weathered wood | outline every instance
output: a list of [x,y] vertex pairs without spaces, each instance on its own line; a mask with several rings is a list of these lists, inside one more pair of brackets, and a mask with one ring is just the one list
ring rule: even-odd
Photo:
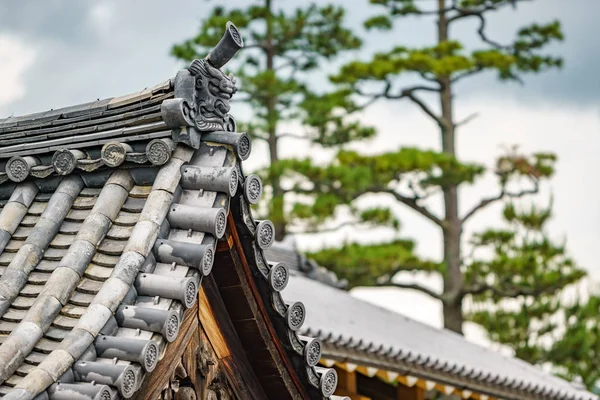
[[397,388],[397,400],[425,400],[425,390],[422,388],[417,386],[409,387],[399,384]]
[[[201,329],[198,331],[200,346],[195,354],[195,359],[197,382],[196,386],[197,388],[196,393],[199,399],[205,400],[215,398],[216,394],[215,390],[221,391],[221,399],[232,399],[236,398],[231,384],[226,377],[233,374],[228,373],[222,368],[217,356],[215,350],[211,345],[205,331]],[[226,364],[231,365],[232,363]]]
[[201,327],[197,327],[195,333],[191,337],[182,356],[182,364],[187,374],[190,383],[194,390],[195,394],[198,394],[202,382],[201,376],[197,373],[198,369],[198,355],[200,350],[201,336]]
[[[398,400],[398,395],[397,388],[391,385],[389,385],[377,378],[370,378],[361,374],[356,374],[357,384],[357,392],[364,396],[379,400]],[[417,400],[412,398],[407,398],[407,400]]]
[[226,240],[220,240],[217,245],[217,252],[221,252],[222,251],[231,249],[233,246],[233,237],[229,235],[224,239]]
[[200,318],[203,327],[212,345],[219,360],[219,366],[230,381],[237,398],[242,399],[262,399],[267,398],[247,358],[235,329],[228,317],[228,311],[223,303],[216,284],[212,276],[204,279],[200,293]]
[[[305,387],[301,382],[272,323],[271,318],[254,279],[254,275],[249,266],[241,240],[238,234],[233,215],[229,213],[227,226],[231,229],[229,233],[233,238],[233,246],[229,251],[217,254],[228,254],[235,266],[234,272],[240,275],[241,286],[244,290],[247,301],[244,303],[253,308],[253,314],[255,315],[258,331],[262,337],[263,342],[269,352],[270,356],[277,367],[279,375],[283,381],[283,386],[292,398],[309,398]],[[269,389],[277,390],[278,388],[274,381],[276,377],[264,376],[263,381]],[[258,350],[256,344],[250,349],[246,350]],[[243,324],[247,329],[249,324]],[[257,364],[261,362],[257,359]],[[262,363],[264,368],[264,359]]]
[[371,400],[371,398],[358,393],[357,376],[356,371],[350,372],[336,366],[335,365],[335,369],[338,375],[338,383],[335,395],[343,396],[347,396],[354,400]]
[[198,324],[198,308],[197,304],[187,311],[184,316],[177,339],[173,342],[169,344],[166,352],[150,376],[147,376],[141,387],[137,392],[133,399],[144,400],[151,400],[160,399],[161,393],[168,382],[174,367],[183,354],[192,337],[197,334]]

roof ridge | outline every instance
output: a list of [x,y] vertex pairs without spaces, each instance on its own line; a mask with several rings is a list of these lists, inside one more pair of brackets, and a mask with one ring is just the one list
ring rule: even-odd
[[[533,393],[544,399],[561,399],[596,400],[597,396],[573,387],[570,383],[516,357],[505,355],[474,343],[461,336],[447,330],[439,329],[412,319],[392,310],[353,296],[349,293],[302,276],[295,276],[286,289],[307,303],[318,316],[313,321],[309,318],[302,332],[314,335],[322,340],[326,346],[324,353],[326,358],[332,351],[335,357],[355,364],[368,359],[373,365],[377,365],[432,379],[432,373],[453,386],[481,385],[480,390],[488,391],[492,395],[503,397],[513,391],[517,399],[528,399]],[[320,303],[327,298],[331,306],[327,308],[316,308],[315,304]],[[362,317],[370,328],[364,331],[356,321]],[[464,354],[471,354],[472,364],[465,363]],[[456,357],[456,351],[463,353],[463,358]],[[310,293],[310,296],[300,296],[299,293]],[[393,331],[389,330],[390,324],[397,328]],[[402,337],[398,337],[398,332],[406,332]],[[430,352],[424,352],[422,348],[428,348]],[[497,363],[503,359],[504,366]],[[428,345],[423,344],[424,340],[428,341]],[[416,346],[417,341],[422,345]]]

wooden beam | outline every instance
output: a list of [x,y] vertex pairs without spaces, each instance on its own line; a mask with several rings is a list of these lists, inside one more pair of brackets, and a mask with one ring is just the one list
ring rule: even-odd
[[229,319],[227,310],[221,298],[216,284],[212,276],[208,276],[204,280],[199,292],[199,309],[198,313],[204,330],[219,359],[219,367],[223,370],[236,394],[236,398],[243,399],[264,399],[266,396],[246,357],[246,354],[242,346],[232,323]]
[[182,356],[182,363],[188,375],[188,377],[194,389],[195,393],[198,393],[201,386],[201,383],[198,374],[195,372],[198,370],[197,359],[197,355],[199,350],[200,344],[200,336],[199,327],[195,327],[195,332],[190,338],[190,340]]
[[359,394],[357,386],[357,375],[355,371],[349,372],[337,366],[333,366],[338,374],[338,385],[335,392],[336,395],[344,396],[348,396],[353,400],[371,400],[371,398],[363,395]]
[[134,399],[145,400],[152,400],[159,399],[161,392],[173,374],[173,370],[182,357],[188,343],[193,335],[197,333],[198,323],[197,314],[198,304],[186,311],[177,339],[167,346],[167,350],[152,373],[146,377],[142,386],[135,394]]
[[425,393],[424,389],[416,385],[412,387],[408,387],[401,384],[399,384],[397,388],[397,400],[425,400]]
[[[233,246],[228,252],[224,251],[220,254],[228,253],[237,270],[230,272],[239,274],[242,289],[254,316],[254,320],[246,328],[257,328],[257,332],[262,336],[266,347],[272,360],[268,360],[275,365],[277,372],[271,377],[267,377],[268,384],[262,376],[264,383],[274,390],[285,390],[292,398],[308,400],[309,396],[307,389],[301,381],[276,331],[257,284],[254,277],[256,265],[251,265],[246,255],[242,241],[238,232],[236,222],[231,211],[228,216],[228,232],[233,240]],[[281,378],[282,387],[276,387],[276,375]],[[236,207],[232,204],[232,211]]]
[[371,378],[362,374],[356,374],[357,380],[357,389],[359,394],[378,400],[398,400],[397,388],[375,377]]
[[333,366],[338,375],[338,384],[337,388],[344,391],[350,394],[357,394],[357,383],[356,372],[349,372],[337,366]]
[[216,252],[226,251],[232,248],[233,246],[233,237],[229,234],[227,234],[225,240],[221,240],[219,242],[218,240]]

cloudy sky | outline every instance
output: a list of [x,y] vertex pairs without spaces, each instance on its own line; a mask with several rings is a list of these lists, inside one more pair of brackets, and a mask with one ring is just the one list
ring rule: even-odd
[[[565,68],[527,79],[524,85],[498,83],[493,76],[484,76],[457,88],[457,118],[477,112],[479,116],[459,132],[458,149],[460,158],[488,164],[506,145],[519,144],[524,151],[555,151],[559,157],[558,172],[545,192],[554,192],[555,216],[551,229],[556,238],[567,237],[570,251],[577,261],[588,269],[593,279],[600,280],[597,247],[600,240],[600,190],[594,177],[600,169],[600,81],[598,75],[600,26],[597,22],[600,6],[599,0],[536,0],[514,11],[509,9],[489,19],[489,32],[500,40],[509,40],[521,24],[561,19],[567,40],[551,49],[565,58]],[[191,36],[197,31],[199,22],[217,2],[202,0],[168,2],[159,0],[97,1],[30,0],[25,2],[0,0],[0,117],[28,113],[137,91],[172,77],[182,64],[168,55],[171,45]],[[371,151],[383,151],[391,146],[414,145],[435,148],[439,142],[434,125],[409,104],[401,102],[387,103],[375,104],[361,117],[379,128],[378,138],[364,146]],[[354,294],[437,326],[441,325],[440,306],[417,294],[378,289],[358,289]],[[346,55],[346,59],[367,57],[371,52],[397,44],[418,45],[431,43],[435,36],[433,20],[409,19],[384,36],[365,35],[366,49]],[[417,238],[419,253],[431,257],[440,257],[440,232],[410,211],[400,208],[398,212],[403,224],[403,234]],[[494,179],[490,177],[461,192],[462,210],[468,210],[480,197],[495,194]],[[360,22],[365,15],[373,12],[365,0],[336,0],[348,7],[348,24],[360,31]],[[344,231],[318,240],[300,237],[297,241],[302,248],[313,248],[319,243],[337,243],[341,239],[365,239],[365,232]],[[468,232],[498,223],[498,208],[492,207],[471,221]],[[468,45],[477,45],[472,34],[474,25],[466,23],[452,33]],[[293,141],[281,143],[284,155],[307,155],[312,150]],[[265,149],[258,146],[251,159],[251,165],[258,166],[265,161]],[[304,2],[296,0],[275,1],[288,9]],[[440,282],[425,278],[427,284],[440,288]],[[238,0],[220,3],[239,5],[249,1]],[[435,4],[430,0],[419,0],[422,5]],[[435,210],[437,198],[430,204]]]

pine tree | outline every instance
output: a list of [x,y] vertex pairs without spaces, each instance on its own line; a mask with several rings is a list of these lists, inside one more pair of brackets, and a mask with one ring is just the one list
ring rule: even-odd
[[[554,171],[555,155],[546,153],[522,154],[515,151],[503,155],[494,163],[498,181],[498,193],[482,200],[464,216],[459,214],[459,187],[473,183],[489,169],[484,166],[459,160],[456,150],[456,138],[461,126],[470,120],[458,121],[454,115],[455,101],[453,94],[457,85],[470,78],[488,71],[495,71],[501,81],[520,81],[524,74],[537,73],[562,66],[562,59],[543,53],[549,43],[563,39],[559,22],[531,25],[520,29],[511,43],[501,44],[486,36],[485,23],[489,14],[508,7],[516,7],[522,0],[463,0],[427,2],[408,0],[370,0],[372,4],[383,9],[383,13],[366,21],[365,26],[369,29],[391,30],[396,21],[407,16],[436,16],[437,40],[428,47],[411,48],[400,46],[401,39],[389,51],[377,53],[369,60],[348,62],[331,80],[337,84],[356,93],[369,104],[379,99],[391,102],[408,101],[436,124],[441,141],[441,150],[405,148],[382,154],[365,156],[355,151],[341,150],[330,165],[324,166],[305,160],[288,164],[287,171],[294,171],[297,191],[313,198],[297,205],[294,210],[301,216],[310,218],[318,225],[331,218],[340,206],[354,211],[354,223],[386,223],[397,226],[392,211],[383,208],[360,210],[356,205],[358,199],[366,194],[386,195],[423,216],[441,230],[443,238],[443,258],[440,263],[418,259],[412,251],[414,242],[399,239],[374,245],[347,244],[340,249],[328,249],[312,255],[317,261],[343,275],[353,284],[390,285],[419,290],[442,302],[445,328],[461,333],[464,321],[463,304],[467,296],[494,293],[497,301],[501,297],[517,297],[520,289],[535,285],[535,293],[556,293],[558,284],[552,281],[555,272],[542,267],[506,268],[491,272],[499,275],[498,279],[487,282],[488,276],[471,272],[478,264],[467,260],[463,250],[463,232],[465,224],[477,213],[494,203],[538,193],[541,182],[551,177]],[[443,291],[438,293],[416,284],[402,284],[392,279],[397,272],[421,270],[442,275]],[[466,49],[450,36],[450,28],[467,20],[479,21],[474,34],[480,38],[480,48]],[[437,192],[443,199],[443,215],[438,215],[427,207],[424,200]],[[399,80],[406,76],[422,80],[418,84],[402,87]],[[564,284],[577,279],[580,275],[578,270]]]
[[[208,17],[201,22],[199,33],[194,37],[172,47],[172,55],[179,59],[188,61],[205,56],[221,37],[223,27],[229,19],[240,29],[246,44],[232,63],[237,66],[233,71],[239,83],[240,89],[234,101],[243,102],[251,107],[252,119],[238,123],[240,131],[246,131],[256,140],[263,140],[268,144],[270,165],[261,175],[270,196],[264,196],[264,204],[268,205],[268,215],[275,225],[277,241],[286,235],[288,219],[285,206],[285,192],[280,179],[285,170],[281,163],[279,143],[282,138],[305,139],[328,147],[372,135],[374,131],[355,122],[347,122],[342,116],[355,111],[356,107],[349,97],[351,93],[347,88],[329,92],[317,90],[308,83],[309,78],[314,80],[323,62],[333,59],[345,50],[358,49],[362,41],[344,26],[344,9],[330,5],[320,5],[312,4],[291,10],[277,9],[271,0],[265,0],[258,5],[251,5],[245,8],[228,9],[218,6],[213,9]],[[305,128],[300,132],[281,132],[281,123],[296,121]]]

